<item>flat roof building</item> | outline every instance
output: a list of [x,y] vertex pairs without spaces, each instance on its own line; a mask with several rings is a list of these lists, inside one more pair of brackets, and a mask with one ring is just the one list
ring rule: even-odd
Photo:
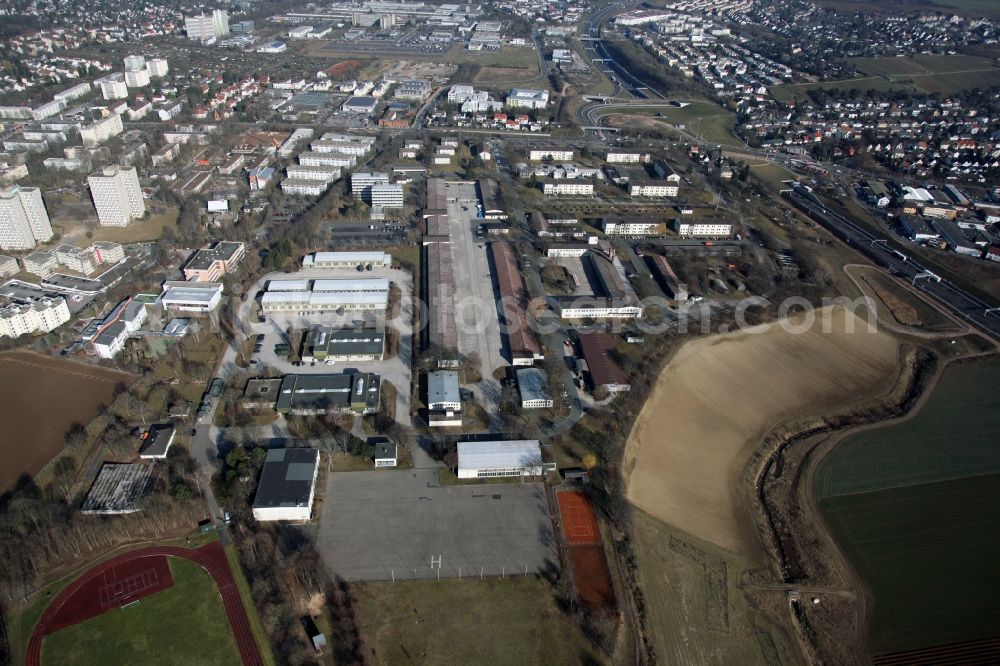
[[301,357],[303,362],[324,362],[329,364],[346,361],[380,361],[384,359],[385,341],[384,331],[381,327],[349,328],[337,329],[321,326],[316,326],[308,331],[303,344]]
[[553,401],[548,392],[548,377],[542,370],[535,368],[523,368],[516,371],[517,384],[520,396],[522,409],[549,408],[553,406]]
[[367,414],[378,411],[381,377],[373,373],[346,373],[338,374],[284,375],[275,408],[280,414],[309,415],[344,412]]
[[199,282],[217,282],[225,275],[233,271],[245,254],[244,244],[240,242],[219,241],[211,248],[204,248],[197,251],[183,268],[185,280]]
[[196,282],[168,281],[163,283],[163,291],[158,299],[164,308],[190,312],[211,312],[221,303],[223,284],[215,282]]
[[429,410],[459,410],[461,406],[461,399],[458,374],[456,371],[434,371],[427,374],[427,401]]
[[318,252],[304,256],[302,269],[319,268],[346,268],[373,267],[390,268],[392,264],[392,256],[382,251],[357,251],[355,252]]
[[484,478],[530,476],[541,476],[545,469],[538,440],[515,440],[513,441],[482,441],[458,443],[458,465],[457,474],[458,478]]
[[309,521],[315,494],[315,487],[319,464],[319,451],[311,448],[284,448],[268,450],[261,473],[252,507],[253,516],[258,521]]

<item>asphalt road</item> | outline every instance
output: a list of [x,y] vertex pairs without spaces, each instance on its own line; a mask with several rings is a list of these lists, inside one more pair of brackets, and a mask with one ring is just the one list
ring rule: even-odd
[[900,279],[910,282],[942,303],[957,315],[993,338],[1000,340],[1000,311],[944,279],[937,276],[912,258],[888,246],[883,239],[874,236],[828,208],[812,195],[797,189],[783,193],[787,200],[849,244]]

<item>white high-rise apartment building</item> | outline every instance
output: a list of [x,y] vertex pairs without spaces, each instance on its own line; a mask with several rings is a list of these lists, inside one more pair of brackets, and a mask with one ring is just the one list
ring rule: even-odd
[[25,305],[13,304],[0,309],[0,337],[17,337],[24,334],[37,331],[48,332],[56,328],[70,319],[70,314],[66,300],[61,297],[54,298],[44,297],[33,303]]
[[128,97],[128,88],[123,74],[117,72],[96,80],[95,83],[99,85],[102,95],[105,100],[109,100],[124,99]]
[[230,35],[229,26],[229,19],[227,11],[216,9],[210,14],[202,14],[194,16],[185,17],[185,30],[188,38],[202,41],[207,41]]
[[124,58],[124,65],[126,72],[142,70],[146,68],[146,62],[144,56],[138,55],[131,55]]
[[48,214],[38,188],[14,186],[0,190],[0,249],[20,250],[33,248],[37,242],[48,242],[53,235]]
[[132,220],[141,218],[145,213],[145,206],[135,166],[126,170],[117,166],[111,166],[88,177],[88,183],[101,226],[127,226]]
[[146,69],[142,69],[138,70],[126,70],[125,75],[125,82],[128,87],[140,88],[148,86],[150,82],[150,75]]
[[112,137],[123,133],[123,123],[119,114],[111,114],[111,115],[82,127],[80,130],[82,142],[85,147],[97,147]]
[[146,69],[151,78],[162,77],[166,76],[169,70],[168,61],[164,58],[152,58],[146,62]]

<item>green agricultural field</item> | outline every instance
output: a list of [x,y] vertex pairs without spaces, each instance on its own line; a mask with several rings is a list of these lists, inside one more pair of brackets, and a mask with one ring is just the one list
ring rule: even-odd
[[604,660],[587,642],[579,631],[557,607],[549,583],[533,577],[510,577],[506,579],[402,581],[394,583],[370,583],[358,586],[356,609],[362,637],[374,654],[374,663],[397,664],[424,663],[476,665],[575,664],[583,663],[600,664]]
[[193,562],[171,558],[170,564],[174,585],[125,609],[113,610],[76,625],[62,629],[45,638],[42,648],[42,663],[51,666],[66,664],[104,666],[108,664],[134,663],[149,666],[192,664],[215,666],[240,665],[240,659],[216,585],[208,573]]
[[1000,359],[984,362],[952,366],[946,369],[933,394],[920,412],[909,420],[893,426],[871,430],[848,437],[823,459],[816,475],[815,492],[820,499],[942,481],[977,475],[1000,473]]
[[750,608],[736,582],[751,565],[749,560],[669,526],[638,510],[635,514],[635,545],[638,563],[638,576],[645,600],[649,625],[658,660],[665,664],[760,664],[770,666],[796,662],[783,633]]
[[769,90],[776,99],[783,101],[805,96],[809,90],[819,89],[832,90],[907,90],[947,94],[953,94],[962,90],[1000,85],[1000,68],[988,58],[963,55],[919,55],[912,57],[885,57],[848,59],[866,76],[851,79],[814,83],[777,85]]
[[995,598],[1000,586],[1000,569],[995,564],[1000,545],[1000,475],[995,474],[830,498],[820,501],[821,510],[839,544],[874,595],[869,636],[874,655],[969,641],[997,636],[1000,625],[1000,606]]
[[874,596],[869,637],[874,654],[923,648],[997,636],[1000,623],[1000,606],[994,597],[1000,586],[1000,571],[995,564],[1000,543],[1000,431],[1000,360],[949,366],[921,411],[906,421],[849,436],[819,462],[814,487],[822,514],[835,538]]

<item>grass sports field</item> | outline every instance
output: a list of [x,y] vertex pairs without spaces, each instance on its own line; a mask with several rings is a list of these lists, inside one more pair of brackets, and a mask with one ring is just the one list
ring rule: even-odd
[[1000,360],[948,367],[922,410],[907,421],[854,434],[836,446],[819,464],[814,485],[820,508],[833,534],[874,595],[869,644],[876,655],[1000,636],[1000,607],[995,597],[1000,585],[1000,572],[995,563],[1000,541],[1000,446]]
[[574,625],[557,608],[549,583],[533,577],[509,577],[505,579],[420,581],[369,583],[357,587],[357,607],[362,636],[375,655],[374,663],[395,664],[424,663],[478,665],[573,664],[602,662]]
[[[23,474],[34,476],[64,447],[66,433],[75,422],[85,426],[101,412],[102,407],[112,404],[116,384],[130,385],[136,377],[126,373],[22,351],[0,354],[0,422],[4,423],[5,434],[0,452],[0,491],[6,490]],[[64,396],[73,396],[73,400],[64,400]]]
[[737,585],[743,571],[751,565],[748,560],[662,523],[644,512],[635,513],[635,539],[640,585],[643,591],[651,634],[659,662],[666,664],[765,664],[769,666],[794,663],[793,652],[781,630],[767,622],[750,608]]
[[[870,333],[864,322],[840,307],[829,311],[829,334],[819,320],[799,334],[776,323],[742,332],[700,338],[683,345],[663,370],[630,435],[625,456],[625,473],[628,498],[638,507],[666,523],[732,551],[752,555],[760,548],[742,493],[741,480],[746,461],[766,433],[785,419],[829,410],[885,391],[895,379],[898,360],[896,340],[885,333]],[[854,333],[847,332],[849,324],[854,326]]]
[[240,659],[218,591],[210,575],[195,563],[171,557],[169,561],[174,583],[172,587],[144,599],[132,606],[107,612],[84,622],[60,630],[46,637],[43,644],[42,663],[47,666],[58,666],[66,664],[104,666],[117,663],[137,663],[146,666],[193,664],[214,666],[239,665]]

